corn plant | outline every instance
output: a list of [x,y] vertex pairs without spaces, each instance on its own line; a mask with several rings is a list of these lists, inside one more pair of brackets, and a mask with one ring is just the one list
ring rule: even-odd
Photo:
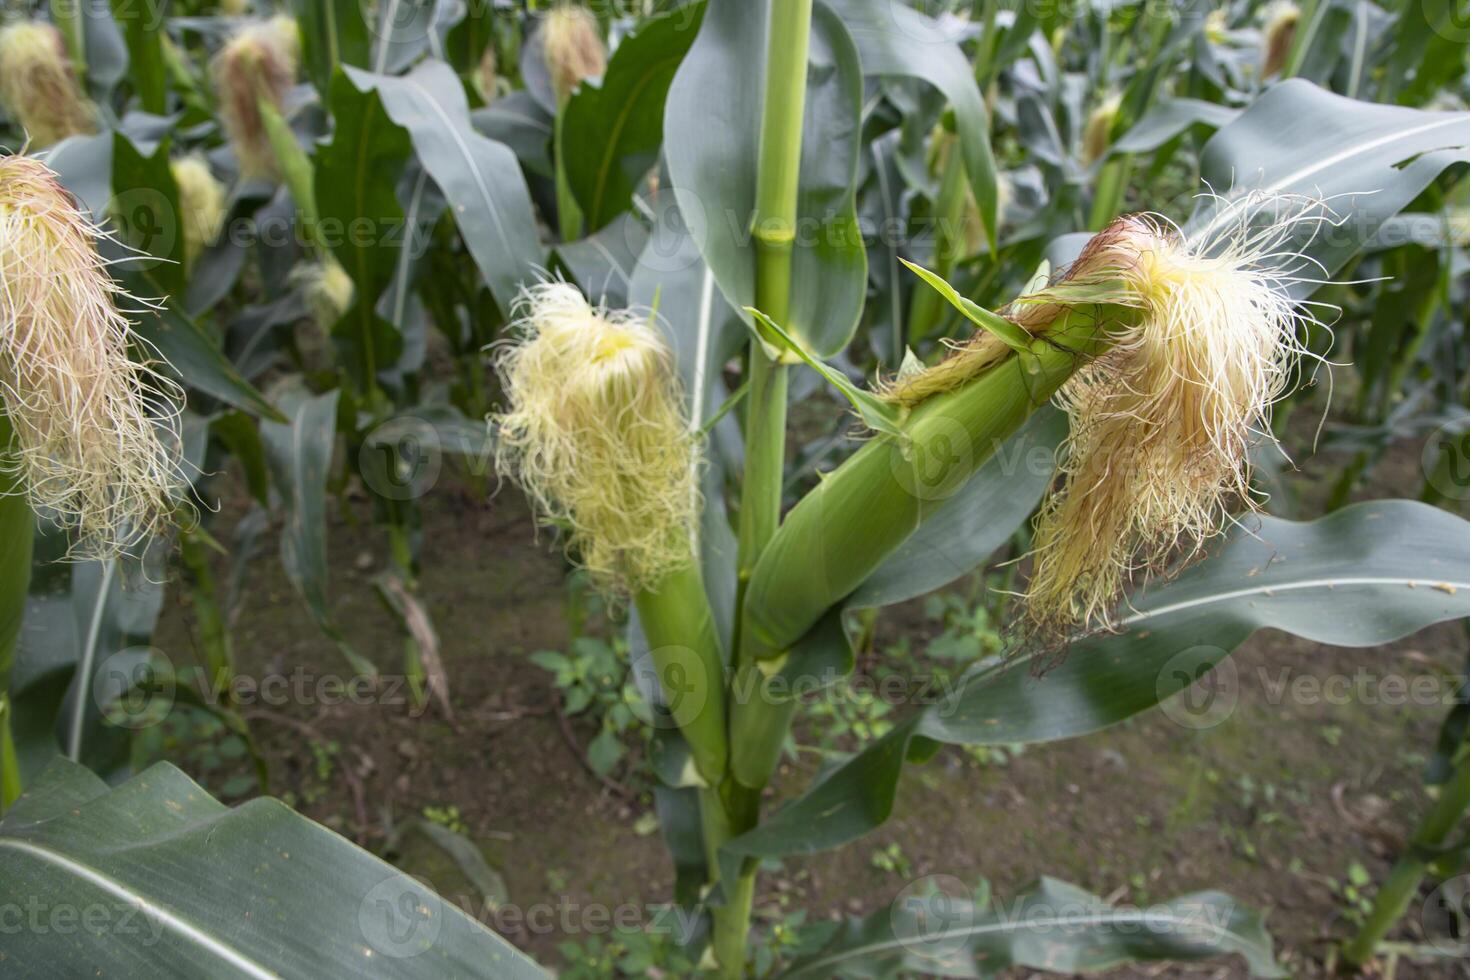
[[[541,976],[539,968],[421,884],[268,799],[227,810],[166,764],[111,790],[76,761],[112,777],[145,739],[93,739],[94,664],[100,650],[146,640],[159,599],[146,565],[176,533],[182,582],[200,613],[206,689],[237,670],[208,515],[215,473],[234,458],[256,508],[236,550],[248,551],[268,510],[283,516],[282,563],[325,636],[361,675],[381,669],[350,644],[327,603],[326,512],[361,480],[390,557],[379,591],[406,627],[406,670],[424,694],[444,681],[420,598],[418,492],[398,493],[408,426],[430,421],[437,447],[513,481],[606,600],[630,610],[634,677],[653,714],[654,797],[688,920],[677,961],[719,977],[985,973],[1008,966],[1086,973],[1129,961],[1241,955],[1254,975],[1281,975],[1260,915],[1218,891],[1180,897],[1144,914],[1048,878],[1007,903],[927,893],[792,946],[751,923],[762,862],[844,846],[888,819],[902,770],[948,745],[1008,747],[1081,736],[1140,714],[1202,680],[1257,628],[1365,647],[1468,613],[1470,527],[1449,512],[1408,500],[1344,504],[1390,440],[1459,420],[1461,333],[1454,309],[1464,287],[1454,243],[1385,245],[1397,224],[1460,206],[1470,113],[1419,109],[1463,82],[1454,23],[1410,4],[939,4],[925,13],[900,0],[641,3],[621,17],[595,5],[304,2],[250,12],[148,2],[55,4],[0,31],[0,100],[31,153],[0,161],[3,305],[5,587],[0,592],[0,845],[7,889],[79,901],[99,892],[133,905],[164,942],[128,943],[120,930],[62,944],[32,930],[5,954],[25,974],[93,972],[103,956],[139,974]],[[908,713],[784,800],[772,786],[785,747],[803,732],[802,702],[852,671],[854,640],[884,607],[928,593],[978,569],[1029,526],[1021,597],[1005,652],[969,666],[951,696]],[[1357,362],[1347,469],[1317,521],[1265,516],[1250,462],[1269,456],[1290,407],[1313,404],[1320,363],[1347,353]],[[1366,963],[1464,811],[1459,763],[1346,960]],[[791,406],[822,399],[849,407],[856,436],[794,445]],[[11,674],[23,622],[59,649],[71,629],[81,652],[57,668],[29,647]],[[239,242],[222,231],[234,220],[289,228],[286,242]],[[70,568],[65,601],[48,588],[65,551],[96,560]],[[341,234],[359,222],[402,227],[406,237]],[[133,686],[184,683],[144,662]],[[430,372],[429,336],[447,353],[447,371]],[[928,224],[914,239],[874,230]],[[1334,340],[1332,305],[1354,332]],[[122,288],[152,303],[129,311]],[[1017,467],[1038,452],[1056,467]]]

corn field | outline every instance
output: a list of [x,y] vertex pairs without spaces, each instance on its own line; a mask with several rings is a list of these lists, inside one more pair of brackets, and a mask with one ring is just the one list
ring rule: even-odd
[[1470,965],[1470,463],[1470,5],[1455,0],[12,0],[0,21],[0,977],[356,978],[1461,977]]

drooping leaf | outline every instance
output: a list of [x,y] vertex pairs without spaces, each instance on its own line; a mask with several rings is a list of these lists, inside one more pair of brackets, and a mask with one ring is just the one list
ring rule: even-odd
[[443,192],[470,252],[502,312],[508,311],[521,284],[533,278],[542,258],[529,192],[515,156],[508,147],[482,136],[470,123],[468,103],[461,83],[446,63],[428,60],[403,77],[382,76],[348,67],[346,73],[359,90],[376,90],[390,119],[408,130],[420,163]]
[[[1119,631],[1076,640],[1058,665],[1053,651],[989,660],[969,669],[955,688],[846,761],[749,833],[729,843],[722,854],[800,854],[839,846],[879,826],[890,814],[902,757],[922,750],[926,741],[989,745],[1046,742],[1087,734],[1140,714],[1201,681],[1256,629],[1272,627],[1324,644],[1372,647],[1433,624],[1470,615],[1470,523],[1425,504],[1395,500],[1358,504],[1308,524],[1263,517],[1256,527],[1237,529],[1215,553],[1180,575],[1133,596],[1120,613]],[[1036,658],[1049,669],[1035,677]]]
[[289,388],[280,395],[281,409],[289,420],[286,424],[262,421],[261,436],[276,489],[279,494],[287,521],[281,535],[281,561],[290,581],[302,597],[319,628],[328,636],[359,675],[376,676],[376,668],[352,648],[327,608],[328,566],[326,550],[326,485],[335,444],[338,389],[316,396],[300,388]]
[[103,969],[110,975],[135,978],[173,976],[358,978],[366,975],[403,978],[492,975],[513,980],[539,980],[547,975],[504,940],[414,879],[269,797],[231,809],[220,804],[176,768],[162,763],[113,789],[79,766],[58,761],[0,823],[0,897],[7,903],[43,902],[50,908],[111,909],[110,928],[81,928],[60,944],[51,930],[21,929],[6,945],[7,972],[18,977],[86,976]]
[[819,951],[799,958],[779,980],[814,980],[842,975],[844,967],[867,971],[880,964],[903,969],[904,974],[943,976],[993,976],[1009,967],[1072,974],[1103,972],[1127,964],[1155,961],[1184,962],[1234,954],[1242,955],[1253,977],[1283,977],[1260,914],[1221,892],[1199,892],[1146,907],[1116,906],[1071,884],[1045,877],[1014,900],[986,905],[939,891],[905,890],[894,903],[864,918],[847,922]]
[[[1184,230],[1191,235],[1217,234],[1239,220],[1239,209],[1230,207],[1237,197],[1226,189],[1320,199],[1350,224],[1338,228],[1311,221],[1299,224],[1290,244],[1321,264],[1304,271],[1309,279],[1325,279],[1341,268],[1386,220],[1402,210],[1451,164],[1470,162],[1470,112],[1433,112],[1361,102],[1333,94],[1303,80],[1295,79],[1274,86],[1233,122],[1219,131],[1206,145],[1201,160],[1202,176],[1225,200],[1204,199]],[[1313,292],[1315,283],[1299,283],[1293,291],[1300,299]]]

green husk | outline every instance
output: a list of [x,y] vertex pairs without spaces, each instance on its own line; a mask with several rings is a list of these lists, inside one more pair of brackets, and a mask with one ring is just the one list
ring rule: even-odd
[[666,574],[655,589],[642,590],[635,602],[657,676],[673,718],[690,747],[701,777],[711,786],[717,785],[725,774],[727,757],[724,693],[724,666],[721,644],[698,565],[692,564]]
[[[917,405],[905,426],[906,438],[876,437],[831,474],[787,515],[756,567],[748,585],[742,618],[739,669],[747,675],[786,653],[830,610],[852,592],[1040,406],[1046,403],[1073,371],[1108,341],[1102,325],[1132,315],[1130,310],[1089,305],[1068,310],[1043,332],[1047,340],[1032,356],[1013,352],[973,380]],[[739,782],[750,787],[764,786],[774,769],[795,702],[774,700],[767,694],[731,704],[732,771]],[[746,684],[738,690],[760,690]]]

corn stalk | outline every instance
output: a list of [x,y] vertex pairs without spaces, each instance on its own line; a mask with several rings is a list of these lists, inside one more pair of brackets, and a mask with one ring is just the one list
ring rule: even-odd
[[[12,731],[12,710],[9,698],[10,680],[29,584],[34,526],[33,516],[20,486],[20,475],[9,465],[0,466],[0,811],[6,809],[20,795],[22,785]],[[10,419],[0,404],[0,452],[8,452],[13,437]]]

